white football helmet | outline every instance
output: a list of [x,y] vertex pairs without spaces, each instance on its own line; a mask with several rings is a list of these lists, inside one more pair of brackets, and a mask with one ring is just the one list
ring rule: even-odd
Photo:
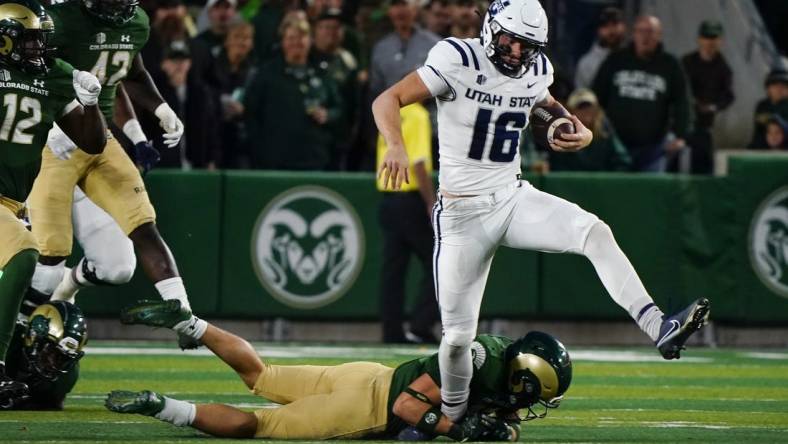
[[[482,24],[481,39],[486,55],[499,71],[505,75],[516,78],[521,77],[546,45],[548,40],[548,21],[544,10],[538,0],[495,0],[490,4]],[[511,49],[509,45],[499,43],[499,39],[502,34],[506,34],[511,38],[521,42],[523,49],[518,61],[505,60],[503,56],[508,56]]]

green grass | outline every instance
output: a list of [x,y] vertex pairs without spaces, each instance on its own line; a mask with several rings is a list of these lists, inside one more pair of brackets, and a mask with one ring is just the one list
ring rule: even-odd
[[[692,350],[684,354],[694,359],[669,362],[650,360],[657,356],[654,349],[600,350],[574,350],[574,379],[561,407],[546,418],[524,424],[522,439],[528,442],[788,442],[788,352],[769,352],[756,356],[745,350]],[[113,414],[102,408],[103,395],[111,389],[151,389],[192,401],[226,403],[250,409],[266,404],[264,399],[250,395],[231,370],[216,358],[164,350],[170,344],[137,344],[95,343],[82,362],[82,376],[63,412],[0,412],[0,442],[57,442],[80,443],[107,442],[189,442],[211,439],[189,428],[179,428],[142,416]],[[262,352],[271,363],[288,364],[304,363],[333,364],[354,360],[374,360],[393,366],[407,359],[431,351],[417,348],[331,347],[266,346]],[[136,354],[107,355],[114,350],[108,346],[136,346]]]

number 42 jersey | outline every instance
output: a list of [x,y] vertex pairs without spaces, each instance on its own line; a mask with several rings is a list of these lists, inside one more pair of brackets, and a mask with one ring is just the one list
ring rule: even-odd
[[86,12],[81,1],[69,1],[53,5],[46,9],[54,21],[55,31],[50,43],[57,48],[57,56],[65,60],[79,70],[90,72],[98,78],[102,85],[102,90],[99,97],[99,107],[109,123],[112,119],[117,84],[127,76],[133,60],[148,40],[150,29],[148,15],[138,6],[136,12],[129,22],[116,26],[105,23]]
[[479,39],[466,39],[448,38],[437,43],[431,50],[424,65],[416,71],[433,96],[437,98],[440,166],[439,179],[441,190],[458,195],[477,195],[489,193],[512,183],[520,173],[520,156],[518,148],[521,133],[527,125],[531,107],[548,97],[548,87],[553,83],[553,66],[544,54],[540,54],[521,78],[511,78],[500,73],[486,56]]

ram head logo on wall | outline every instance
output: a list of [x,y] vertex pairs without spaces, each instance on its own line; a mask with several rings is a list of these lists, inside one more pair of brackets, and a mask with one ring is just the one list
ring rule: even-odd
[[262,284],[276,299],[290,306],[300,308],[316,308],[332,302],[342,296],[354,282],[363,261],[363,232],[358,217],[350,204],[343,198],[332,191],[321,187],[298,187],[280,194],[263,210],[253,231],[252,248],[253,265]]

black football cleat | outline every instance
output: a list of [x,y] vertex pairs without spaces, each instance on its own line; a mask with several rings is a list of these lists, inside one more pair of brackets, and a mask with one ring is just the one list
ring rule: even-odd
[[687,340],[692,334],[700,329],[708,321],[710,310],[710,303],[708,299],[704,298],[699,298],[682,311],[670,316],[664,317],[660,330],[659,337],[656,343],[658,349],[665,360],[680,359],[680,351],[685,349],[684,345]]
[[0,375],[0,410],[9,410],[23,403],[30,398],[29,389],[27,384],[17,381],[12,380],[2,372]]

